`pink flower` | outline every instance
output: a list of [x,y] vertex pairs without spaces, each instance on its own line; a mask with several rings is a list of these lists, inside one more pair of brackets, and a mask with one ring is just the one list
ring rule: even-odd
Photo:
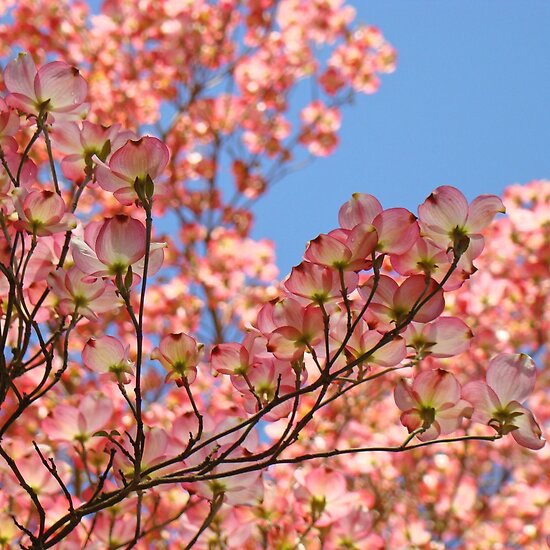
[[174,379],[179,386],[183,385],[183,379],[186,379],[188,383],[192,383],[196,377],[198,364],[203,346],[198,344],[194,338],[184,333],[170,334],[162,338],[158,347],[153,350],[150,357],[155,360],[159,360],[163,366],[169,373],[167,379]]
[[53,411],[51,416],[45,419],[43,423],[43,428],[49,439],[56,441],[62,441],[66,442],[77,441],[85,442],[96,432],[104,428],[112,416],[114,409],[112,402],[108,397],[101,395],[85,395],[77,407],[61,404],[57,405]]
[[15,205],[19,218],[15,225],[19,230],[25,230],[31,234],[40,236],[51,235],[63,231],[74,229],[77,225],[75,216],[71,213],[66,211],[66,206],[62,198],[53,191],[44,190],[40,191],[36,190],[30,191],[21,187],[14,191],[16,195]]
[[414,243],[419,235],[419,230],[416,218],[411,212],[402,208],[391,208],[384,211],[378,200],[373,196],[366,194],[355,193],[350,200],[339,209],[339,222],[342,228],[351,230],[359,224],[365,224],[372,225],[376,230],[378,237],[376,249],[379,252],[395,254],[404,254]]
[[212,349],[211,356],[211,363],[213,370],[219,374],[223,374],[239,376],[247,373],[255,359],[256,353],[261,353],[262,349],[266,354],[265,347],[265,339],[257,333],[252,332],[248,332],[245,336],[242,344],[232,343],[225,343],[217,345]]
[[[146,426],[144,430],[144,446],[143,453],[141,457],[141,469],[144,470],[160,463],[167,459],[170,453],[174,451],[171,447],[168,433],[164,429],[154,426]],[[117,452],[115,455],[113,470],[122,477],[131,478],[134,471],[134,464],[128,460],[128,455],[131,456],[134,451],[133,446],[129,440],[125,439],[122,444],[128,454]],[[136,436],[136,430],[134,426],[128,433],[133,440]]]
[[[146,251],[146,229],[142,222],[131,217],[121,214],[108,219],[101,223],[89,223],[84,233],[84,241],[76,236],[72,241],[72,251],[75,264],[83,272],[94,277],[124,275],[131,265],[133,273],[139,276],[143,275],[143,264]],[[149,260],[149,275],[153,274],[160,269],[162,264],[164,243],[152,243]]]
[[505,212],[504,206],[500,198],[494,195],[479,195],[469,206],[465,197],[458,189],[448,186],[441,186],[434,191],[418,209],[420,226],[423,234],[427,236],[439,247],[444,250],[453,249],[456,255],[460,255],[466,252],[471,261],[481,252],[483,245],[476,247],[475,254],[472,254],[473,241],[479,241],[483,244],[483,237],[479,234],[492,220],[496,214]]
[[536,368],[533,360],[527,354],[513,354],[501,353],[490,361],[485,381],[474,381],[465,385],[462,391],[463,397],[473,405],[474,409],[472,420],[492,426],[498,433],[504,435],[511,433],[513,438],[522,446],[535,450],[542,448],[545,444],[541,430],[531,411],[521,405],[534,389],[536,374]]
[[318,156],[326,156],[333,152],[338,144],[338,137],[336,133],[340,127],[341,121],[341,115],[338,109],[333,107],[329,108],[320,101],[314,101],[302,110],[301,115],[303,126],[299,141],[306,146],[311,154]]
[[117,338],[110,336],[103,336],[96,338],[90,338],[87,342],[82,352],[82,359],[85,366],[93,371],[104,373],[112,373],[119,380],[123,383],[128,383],[129,379],[128,374],[133,374],[133,364],[128,358],[128,347],[125,349]]
[[357,499],[357,494],[349,491],[346,482],[346,477],[340,472],[320,467],[313,469],[306,473],[301,468],[294,473],[297,483],[295,493],[297,501],[308,505],[304,507],[319,526],[327,526],[350,513],[350,508]]
[[441,317],[430,323],[426,324],[421,324],[414,322],[409,324],[403,334],[407,342],[407,346],[414,348],[418,357],[422,358],[428,355],[439,358],[449,357],[457,355],[465,351],[469,348],[471,339],[473,336],[471,329],[462,321],[455,317]]
[[136,185],[143,187],[143,192],[147,183],[152,183],[164,170],[169,160],[169,151],[165,144],[155,137],[146,136],[138,140],[129,140],[121,148],[114,152],[107,164],[96,158],[98,165],[96,169],[96,180],[102,188],[113,193],[116,199],[123,204],[130,204],[140,197],[141,191],[136,192]]
[[[447,274],[451,266],[452,255],[438,247],[429,239],[423,237],[418,237],[414,244],[403,254],[390,254],[391,266],[400,274],[406,276],[417,274],[425,274],[440,282]],[[457,267],[446,281],[444,285],[444,291],[450,291],[459,288],[475,269],[471,263],[463,256],[460,260]],[[476,255],[480,253],[476,249],[482,242],[478,240],[473,240],[468,254]]]
[[[406,349],[404,340],[400,337],[395,337],[391,340],[374,351],[369,353],[382,339],[384,336],[375,330],[368,330],[367,323],[361,323],[353,333],[346,346],[346,357],[349,362],[355,361],[366,354],[363,364],[385,367],[391,367],[399,364],[406,356]],[[339,344],[343,339],[343,334],[335,341]],[[361,326],[365,330],[358,330]]]
[[[212,478],[207,481],[198,481],[192,484],[184,484],[184,488],[192,489],[205,498],[211,500],[223,494],[224,502],[231,506],[242,505],[253,505],[262,498],[263,492],[263,486],[261,474],[253,471],[230,475],[223,475],[236,469],[233,465],[222,463],[211,470],[211,474]],[[215,478],[216,474],[220,474],[220,478]]]
[[432,279],[427,279],[421,275],[414,275],[408,278],[400,285],[389,276],[381,275],[378,280],[373,276],[358,290],[363,299],[367,300],[372,292],[372,287],[376,285],[374,296],[369,309],[389,329],[392,323],[400,324],[407,318],[412,310],[427,297],[432,296],[414,315],[413,320],[419,323],[425,323],[433,320],[441,314],[445,304],[443,292]]
[[375,228],[378,234],[378,242],[376,250],[382,253],[401,254],[407,251],[415,242],[419,234],[419,227],[415,216],[410,212],[403,208],[391,208],[381,212],[373,219],[372,224]]
[[371,255],[378,245],[378,234],[374,226],[367,224],[357,224],[352,230],[340,229],[332,231],[328,235],[322,234],[310,242],[304,255],[304,259],[315,264],[322,265],[336,269],[359,271],[370,267]]
[[[32,160],[28,158],[24,159],[21,155],[16,152],[17,148],[17,144],[15,142],[15,148],[11,150],[8,143],[8,148],[6,142],[0,139],[0,145],[4,153],[4,160],[13,176],[16,177],[21,165],[21,169],[17,183],[22,188],[29,189],[37,180],[37,175],[38,169]],[[5,170],[0,173],[0,210],[5,214],[10,214],[14,211],[16,202],[26,196],[26,193],[22,193],[18,191],[14,193],[15,187]]]
[[428,441],[457,430],[463,416],[469,417],[471,413],[470,404],[461,398],[461,387],[453,374],[440,369],[421,372],[416,376],[411,386],[403,379],[399,382],[394,391],[394,399],[400,410],[404,411],[401,417],[402,424],[408,429],[409,433],[421,428],[425,430],[417,436],[422,441]]
[[[296,374],[288,362],[272,358],[265,358],[259,363],[254,363],[247,373],[247,379],[240,377],[232,377],[232,382],[235,388],[243,394],[245,410],[250,414],[254,414],[264,406],[270,403],[277,397],[293,392],[296,388]],[[292,400],[289,399],[263,415],[262,419],[266,421],[275,421],[288,415],[292,408]],[[307,373],[303,369],[302,374],[302,381],[306,379]]]
[[319,307],[313,304],[303,307],[296,301],[289,298],[283,301],[283,314],[285,318],[282,325],[277,328],[269,335],[267,348],[273,355],[279,359],[294,361],[302,357],[304,352],[321,341],[323,333],[324,322],[322,313]]
[[5,100],[9,105],[26,113],[37,115],[46,112],[61,116],[65,120],[72,120],[83,117],[89,106],[84,103],[87,93],[87,86],[86,82],[77,69],[59,61],[48,63],[38,70],[29,54],[22,53],[7,65],[4,74],[5,84],[10,93]]
[[119,125],[106,127],[83,120],[81,129],[76,122],[68,122],[56,125],[51,132],[52,141],[57,149],[65,155],[61,163],[62,172],[67,178],[77,183],[81,183],[90,172],[94,164],[93,157],[97,156],[101,161],[106,161],[108,155],[120,148],[129,139],[135,138],[135,133],[128,131],[120,131]]
[[[303,262],[297,266],[293,267],[290,275],[285,282],[284,285],[289,293],[305,298],[315,303],[320,304],[342,297],[342,292],[340,279],[337,271],[330,268],[307,262]],[[352,272],[345,272],[344,277],[345,294],[351,293],[356,287],[358,278],[356,274]]]
[[58,270],[48,276],[48,282],[53,292],[58,299],[57,310],[63,315],[69,315],[77,312],[92,320],[98,319],[98,314],[117,310],[123,301],[116,295],[115,289],[111,282],[100,278],[93,278],[86,275],[74,265],[68,271]]

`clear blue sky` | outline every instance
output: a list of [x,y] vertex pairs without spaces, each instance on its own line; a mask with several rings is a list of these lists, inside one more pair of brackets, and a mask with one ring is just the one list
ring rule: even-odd
[[345,111],[340,146],[336,153],[287,178],[256,206],[257,219],[254,236],[272,238],[276,242],[278,263],[282,275],[299,262],[307,240],[336,227],[338,207],[355,191],[375,194],[385,207],[404,206],[413,210],[437,185],[448,184],[458,187],[470,198],[482,193],[499,193],[509,184],[550,177],[550,2],[546,0],[432,0],[354,0],[350,2],[357,10],[359,20],[378,26],[398,51],[397,72],[385,76],[380,91],[373,96],[360,96],[356,104]]

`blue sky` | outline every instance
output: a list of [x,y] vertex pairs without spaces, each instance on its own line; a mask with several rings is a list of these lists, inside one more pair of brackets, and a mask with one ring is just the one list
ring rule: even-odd
[[457,186],[470,198],[482,193],[499,193],[509,184],[550,177],[550,2],[543,0],[514,1],[503,0],[354,0],[349,3],[357,9],[359,20],[378,26],[399,52],[396,73],[384,76],[381,90],[373,96],[360,96],[355,105],[345,110],[340,148],[329,159],[320,159],[310,166],[288,177],[256,206],[257,219],[254,236],[272,238],[276,242],[277,260],[282,276],[299,263],[306,241],[337,226],[337,209],[355,191],[375,194],[385,207],[404,206],[413,210],[438,185],[447,184]]

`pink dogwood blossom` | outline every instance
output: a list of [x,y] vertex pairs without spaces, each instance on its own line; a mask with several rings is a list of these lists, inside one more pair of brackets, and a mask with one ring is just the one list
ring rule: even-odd
[[96,180],[102,188],[113,193],[116,199],[123,204],[131,204],[134,200],[142,198],[136,193],[136,185],[145,186],[148,181],[153,182],[162,174],[169,160],[169,151],[165,144],[155,137],[147,136],[137,140],[128,140],[124,145],[114,152],[106,164],[96,157],[98,164],[96,171]]
[[168,373],[167,379],[175,379],[178,385],[183,385],[184,378],[190,385],[195,380],[197,373],[197,367],[200,357],[200,353],[203,346],[198,344],[194,338],[184,333],[170,334],[162,338],[159,346],[152,351],[151,358],[159,360]]
[[16,190],[15,207],[19,217],[16,227],[38,236],[50,235],[75,228],[77,224],[76,218],[71,212],[67,212],[66,206],[62,198],[53,191],[45,190],[40,191],[36,190],[29,191],[21,187]]
[[395,388],[394,393],[395,402],[402,412],[401,421],[410,433],[419,429],[423,430],[417,437],[422,441],[428,441],[452,432],[459,428],[462,417],[469,417],[472,411],[469,403],[461,398],[461,388],[454,375],[441,369],[424,371],[415,376],[411,387],[405,380],[401,380]]
[[112,373],[116,378],[124,383],[128,383],[129,379],[128,375],[133,373],[133,364],[128,357],[128,347],[125,348],[119,340],[115,337],[107,335],[95,338],[90,338],[85,345],[82,354],[82,358],[84,365],[93,371],[101,373]]
[[48,282],[54,294],[58,300],[56,307],[62,315],[77,313],[81,314],[91,320],[97,319],[99,314],[112,311],[122,304],[122,300],[116,295],[114,286],[109,282],[101,278],[93,278],[80,271],[76,266],[72,266],[68,271],[58,270],[49,275]]
[[423,234],[427,236],[438,246],[443,250],[454,249],[456,256],[466,253],[470,261],[479,255],[482,248],[483,238],[480,233],[492,220],[496,214],[506,212],[501,199],[494,195],[482,195],[473,200],[470,206],[462,193],[456,188],[449,186],[441,186],[434,190],[422,205],[418,209],[420,226]]
[[503,435],[511,433],[513,438],[522,446],[536,450],[542,448],[545,444],[541,430],[531,411],[522,404],[534,389],[536,374],[536,367],[534,362],[528,355],[501,353],[492,359],[487,370],[486,381],[471,381],[463,387],[462,394],[464,398],[471,403],[474,408],[472,420],[492,426],[497,432]]
[[[141,276],[143,272],[144,259],[146,251],[146,229],[141,221],[126,215],[120,214],[99,223],[91,223],[87,225],[84,234],[84,239],[72,238],[72,250],[75,263],[81,271],[94,277],[124,275],[131,265],[134,274]],[[164,243],[152,243],[149,261],[149,273],[154,274],[162,266]]]
[[88,110],[88,105],[84,103],[87,93],[87,84],[77,69],[61,61],[49,62],[37,70],[31,55],[22,53],[7,65],[4,74],[6,86],[10,93],[6,100],[9,105],[26,113],[37,115],[44,112],[53,113],[57,118],[65,120],[72,120],[80,118]]

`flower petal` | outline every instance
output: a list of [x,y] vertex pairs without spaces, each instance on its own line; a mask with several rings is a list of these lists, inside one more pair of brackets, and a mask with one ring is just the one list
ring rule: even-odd
[[470,205],[468,215],[466,227],[469,233],[479,233],[490,224],[496,214],[505,212],[505,208],[503,202],[498,196],[492,195],[482,195],[475,198]]
[[500,410],[502,406],[495,392],[485,383],[481,381],[474,381],[466,384],[462,389],[462,397],[473,406],[474,410],[472,416],[472,421],[487,424],[494,416],[495,411]]
[[490,362],[487,374],[487,384],[495,391],[503,405],[513,401],[523,402],[533,390],[536,376],[536,369],[534,361],[527,354],[511,354],[501,353],[494,357]]
[[35,100],[34,84],[34,80],[37,72],[36,67],[32,59],[31,55],[24,53],[20,53],[17,58],[8,63],[4,72],[4,81],[7,89],[13,94],[19,94]]
[[513,423],[519,428],[511,432],[513,437],[517,443],[524,447],[534,450],[538,450],[545,446],[546,441],[542,436],[542,432],[532,413],[527,409],[522,407],[517,410],[524,413],[523,414],[515,418]]

